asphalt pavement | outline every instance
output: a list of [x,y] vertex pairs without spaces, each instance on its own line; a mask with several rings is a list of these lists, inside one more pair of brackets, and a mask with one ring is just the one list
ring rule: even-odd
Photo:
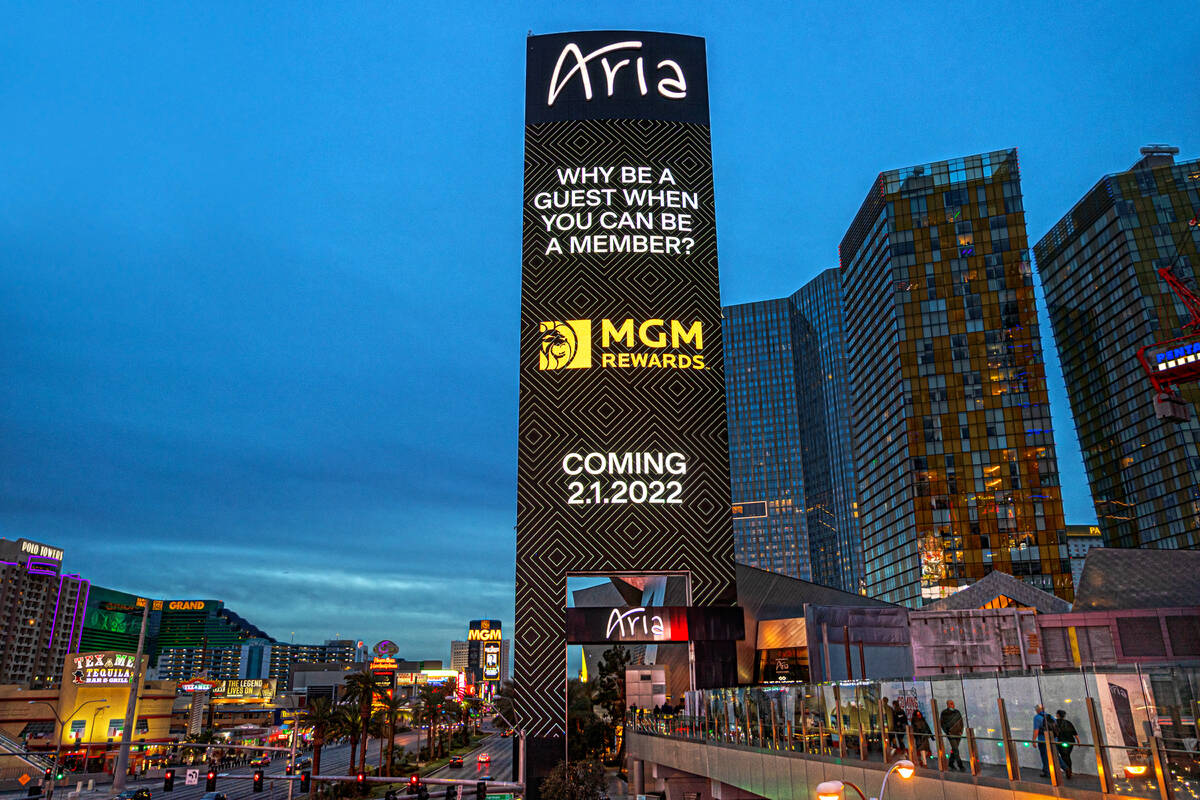
[[[271,776],[285,776],[286,754],[277,754],[269,766],[263,768],[265,780],[263,792],[255,795],[250,777],[258,767],[242,766],[218,771],[216,790],[226,795],[229,800],[287,800],[288,780],[270,780]],[[156,800],[198,800],[205,791],[205,776],[208,768],[201,764],[191,767],[180,765],[173,767],[175,776],[173,792],[164,793],[161,773],[156,777],[127,781],[127,788],[148,788]],[[355,767],[350,764],[350,746],[346,743],[322,747],[321,758],[321,773],[328,775],[342,775],[353,774]],[[78,800],[104,800],[111,795],[111,787],[107,784],[96,787],[92,792],[84,790]],[[367,765],[378,766],[380,740],[369,740],[367,751]],[[396,747],[415,750],[416,733],[397,734]],[[73,785],[56,787],[54,800],[66,800],[68,793],[75,791]],[[198,769],[198,783],[190,786],[185,783],[188,769]],[[23,796],[24,792],[0,795],[3,800],[11,800]],[[293,793],[294,800],[300,800],[306,796],[299,794],[298,780]],[[298,751],[298,756],[312,756],[311,750]]]
[[[463,767],[459,768],[444,767],[427,776],[437,778],[450,778],[466,780],[479,780],[487,776],[494,781],[514,781],[512,764],[513,748],[513,739],[493,735],[484,740],[464,757]],[[481,754],[486,754],[490,762],[480,763],[478,759]],[[437,792],[431,791],[431,796],[437,797]]]

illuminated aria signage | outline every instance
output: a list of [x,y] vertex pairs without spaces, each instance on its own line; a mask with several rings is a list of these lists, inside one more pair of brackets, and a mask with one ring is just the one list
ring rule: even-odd
[[668,607],[576,607],[567,609],[567,637],[570,644],[578,644],[678,642],[731,642],[744,637],[744,617],[741,609],[734,607],[713,607],[705,608],[672,606]]
[[564,45],[551,77],[547,105],[552,106],[569,82],[577,76],[584,98],[589,101],[593,99],[592,68],[597,62],[603,73],[607,97],[612,97],[615,93],[621,71],[633,62],[629,83],[636,77],[636,89],[643,98],[650,92],[649,85],[654,85],[659,95],[669,100],[681,100],[687,96],[687,83],[682,67],[675,61],[669,58],[660,61],[656,68],[661,77],[656,84],[647,82],[647,70],[642,52],[643,42],[639,40],[615,42],[595,49],[585,55],[575,41]]
[[135,657],[131,654],[106,651],[105,652],[83,653],[71,657],[68,662],[72,669],[72,683],[76,685],[129,685],[132,681]]
[[[515,671],[523,677],[516,700],[517,723],[533,739],[565,735],[563,651],[567,632],[561,603],[571,574],[668,573],[687,575],[695,605],[732,607],[736,601],[715,216],[704,39],[694,37],[630,31],[590,31],[527,37],[525,157],[520,345]],[[690,631],[687,617],[661,616],[661,629],[651,613],[635,637],[633,616],[620,618],[607,639],[608,609],[585,633],[593,643],[620,641],[678,641]],[[713,639],[697,650],[700,688],[737,682],[733,645]],[[485,681],[498,668],[481,648]],[[471,641],[493,642],[480,631]]]

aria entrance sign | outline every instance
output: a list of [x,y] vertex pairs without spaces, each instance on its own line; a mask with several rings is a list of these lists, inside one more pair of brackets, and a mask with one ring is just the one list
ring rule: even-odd
[[[520,369],[515,660],[517,725],[528,734],[531,761],[527,782],[534,786],[540,749],[551,766],[564,756],[566,670],[566,578],[575,575],[686,575],[689,606],[733,606],[736,602],[727,454],[724,378],[704,40],[696,37],[623,31],[594,31],[529,37],[527,65]],[[734,680],[734,647],[731,641],[692,640],[697,662],[727,665],[725,679]]]

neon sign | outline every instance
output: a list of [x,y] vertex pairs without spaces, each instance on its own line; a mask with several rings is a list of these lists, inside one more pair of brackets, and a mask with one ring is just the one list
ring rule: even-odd
[[[577,44],[573,42],[566,44],[558,58],[550,82],[547,105],[552,107],[559,95],[574,75],[579,75],[586,100],[591,101],[593,93],[589,63],[598,57],[605,77],[608,98],[614,95],[616,78],[620,70],[632,63],[628,57],[610,64],[607,54],[623,50],[641,50],[643,43],[639,41],[623,41],[598,48],[585,56]],[[679,100],[687,97],[687,86],[682,67],[673,59],[662,59],[656,67],[668,74],[660,79],[656,87],[659,94],[666,99]],[[649,91],[643,56],[638,56],[633,67],[640,95],[645,96]],[[569,56],[574,57],[574,65],[562,76],[561,71]]]
[[133,681],[134,658],[132,654],[112,652],[82,653],[72,657],[73,666],[72,681],[73,685],[128,685]]
[[[609,616],[608,626],[605,636],[610,640],[614,631],[618,632],[617,640],[637,635],[639,622],[642,635],[650,635],[657,639],[664,638],[664,623],[662,617],[658,615],[647,615],[645,607],[638,607],[623,612],[616,608],[612,609]],[[628,635],[625,629],[628,624]]]

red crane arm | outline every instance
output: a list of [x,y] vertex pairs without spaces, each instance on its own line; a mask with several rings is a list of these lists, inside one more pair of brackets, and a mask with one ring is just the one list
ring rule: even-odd
[[1171,266],[1157,269],[1158,274],[1174,291],[1188,310],[1191,316],[1190,321],[1184,324],[1183,328],[1200,328],[1200,300],[1175,275]]

